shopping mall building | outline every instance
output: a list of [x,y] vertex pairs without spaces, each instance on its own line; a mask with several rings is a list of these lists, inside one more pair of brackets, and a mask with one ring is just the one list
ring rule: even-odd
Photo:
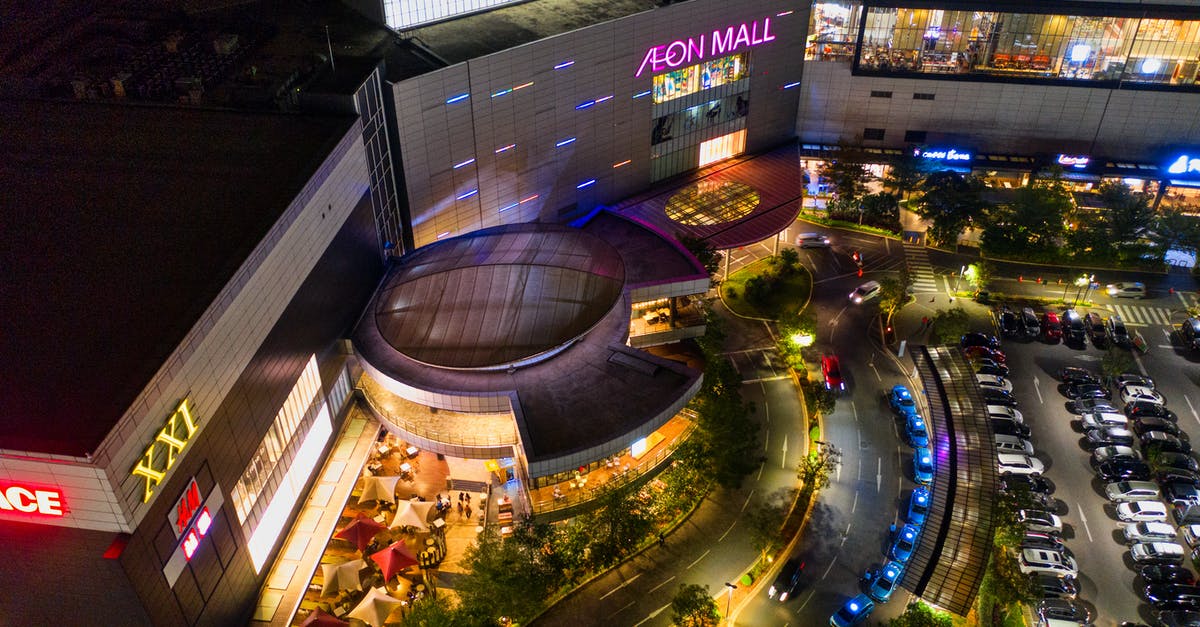
[[[3,189],[5,223],[4,389],[0,421],[0,623],[288,624],[297,608],[288,586],[309,580],[287,543],[332,532],[321,506],[347,497],[380,434],[448,460],[486,460],[521,511],[554,518],[583,510],[595,492],[579,480],[602,467],[632,480],[652,476],[693,428],[684,407],[701,386],[701,366],[688,341],[705,331],[698,303],[708,277],[662,218],[603,209],[733,157],[792,146],[801,169],[853,145],[887,158],[904,152],[1016,186],[1056,163],[1084,186],[1115,177],[1155,194],[1161,203],[1196,202],[1200,181],[1200,3],[838,2],[808,4],[778,0],[441,1],[349,0],[295,16],[245,17],[214,27],[222,11],[205,12],[194,32],[157,34],[151,19],[89,14],[63,32],[41,23],[23,49],[3,55]],[[101,55],[56,64],[48,60],[98,48],[124,50],[115,68]]]

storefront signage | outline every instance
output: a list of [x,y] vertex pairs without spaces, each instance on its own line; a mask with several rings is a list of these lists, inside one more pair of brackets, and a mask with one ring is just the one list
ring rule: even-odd
[[1167,166],[1166,170],[1169,174],[1176,175],[1200,175],[1200,157],[1191,156],[1187,154],[1180,155]]
[[1056,162],[1063,167],[1086,168],[1090,162],[1090,157],[1083,155],[1075,155],[1059,154],[1057,157]]
[[198,484],[193,476],[182,495],[168,513],[168,519],[172,524],[172,528],[177,538],[182,536],[202,506],[202,501]]
[[191,514],[190,519],[176,523],[176,518],[172,517],[173,528],[180,536],[179,542],[163,567],[162,572],[169,586],[173,587],[197,550],[203,545],[204,538],[208,536],[210,531],[214,531],[213,523],[221,510],[224,502],[220,486],[216,484],[203,501],[199,501],[199,491],[193,478],[180,500],[176,505],[177,511],[182,505],[184,512],[180,516]]
[[972,157],[971,153],[967,152],[959,151],[955,149],[931,149],[913,148],[913,156],[925,159],[944,161],[969,161]]
[[189,399],[184,398],[171,415],[131,472],[132,475],[144,478],[144,487],[143,502],[149,502],[154,490],[165,477],[167,472],[173,465],[178,455],[186,446],[197,429],[197,424],[189,405]]
[[765,17],[760,20],[719,29],[712,31],[711,36],[703,34],[685,39],[676,40],[667,44],[654,46],[647,50],[635,75],[639,78],[648,67],[652,73],[697,63],[707,58],[721,56],[772,41],[776,38],[770,31],[770,17]]
[[55,489],[27,487],[20,485],[10,485],[0,484],[0,511],[25,513],[59,517],[64,515],[61,492]]

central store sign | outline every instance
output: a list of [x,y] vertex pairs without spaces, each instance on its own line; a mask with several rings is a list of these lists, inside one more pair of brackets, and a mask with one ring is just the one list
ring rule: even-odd
[[914,148],[912,153],[914,157],[931,160],[952,162],[961,161],[971,161],[972,155],[970,152],[962,151],[952,148],[948,149],[936,148],[929,148],[925,149],[919,148]]
[[174,464],[178,455],[188,444],[198,427],[189,405],[189,399],[184,398],[156,436],[131,472],[133,476],[142,477],[144,481],[143,502],[149,502],[154,490],[165,477],[167,472]]
[[60,491],[51,489],[27,487],[20,485],[10,485],[0,484],[0,511],[9,512],[15,512],[60,517],[64,515],[62,504],[62,495]]
[[652,73],[697,63],[706,59],[727,55],[742,49],[757,46],[775,40],[775,36],[770,33],[770,18],[766,17],[759,20],[715,30],[709,35],[703,34],[651,47],[647,51],[634,77],[640,77],[648,67]]

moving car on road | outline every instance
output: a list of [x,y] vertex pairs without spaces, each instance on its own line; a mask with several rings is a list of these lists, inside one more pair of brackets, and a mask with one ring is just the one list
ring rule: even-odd
[[852,303],[857,304],[861,304],[879,295],[881,288],[880,282],[875,281],[868,281],[858,287],[850,293],[849,298]]
[[1147,292],[1145,286],[1142,282],[1120,282],[1106,285],[1106,292],[1110,297],[1117,298],[1144,298]]
[[768,590],[768,598],[774,598],[778,595],[779,602],[786,602],[795,592],[801,579],[804,564],[799,557],[792,557],[783,566]]
[[796,236],[796,245],[803,249],[808,248],[828,248],[831,243],[830,238],[824,235],[816,233],[802,233]]
[[826,354],[821,357],[822,371],[824,378],[826,389],[836,391],[845,391],[845,384],[840,369],[840,362],[837,356],[832,354]]

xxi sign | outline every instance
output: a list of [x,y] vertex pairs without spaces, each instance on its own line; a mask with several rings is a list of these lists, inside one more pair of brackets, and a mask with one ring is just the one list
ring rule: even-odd
[[185,398],[168,419],[131,472],[132,475],[143,477],[145,482],[143,500],[148,503],[155,488],[159,485],[175,462],[178,455],[185,447],[197,429],[197,422],[192,413],[189,403],[189,399]]

